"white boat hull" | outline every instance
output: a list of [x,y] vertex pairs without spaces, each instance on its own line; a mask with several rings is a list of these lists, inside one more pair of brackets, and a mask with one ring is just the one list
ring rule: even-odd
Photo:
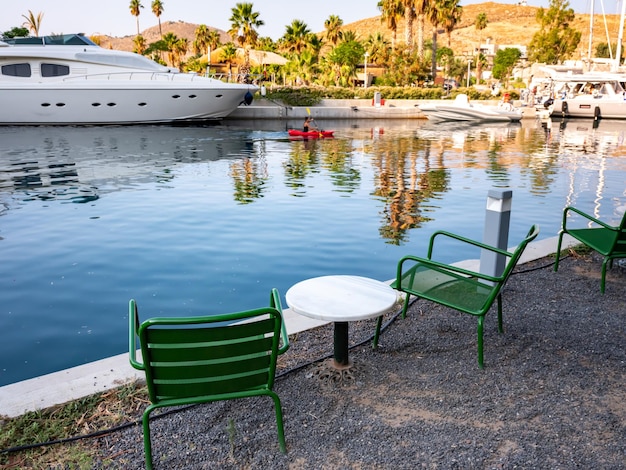
[[0,123],[5,125],[48,124],[93,124],[152,123],[191,120],[203,120],[220,119],[231,113],[244,99],[246,93],[250,90],[255,91],[255,87],[246,86],[225,88],[161,87],[149,82],[138,82],[130,84],[119,83],[114,87],[94,81],[87,81],[79,86],[75,83],[71,87],[64,84],[50,84],[37,88],[26,88],[3,86],[0,90]]
[[521,111],[512,107],[508,109],[497,106],[489,106],[478,104],[470,103],[465,95],[458,95],[455,101],[430,104],[419,105],[419,109],[431,120],[442,121],[459,121],[490,122],[517,122],[521,120],[523,116]]
[[626,119],[626,100],[619,98],[602,97],[594,99],[593,97],[576,98],[554,101],[551,114],[552,117],[575,118],[591,118]]
[[231,113],[244,101],[250,102],[258,87],[249,84],[229,83],[192,73],[181,73],[138,54],[101,48],[82,35],[57,35],[38,38],[11,38],[0,42],[0,125],[42,125],[158,123],[220,119]]

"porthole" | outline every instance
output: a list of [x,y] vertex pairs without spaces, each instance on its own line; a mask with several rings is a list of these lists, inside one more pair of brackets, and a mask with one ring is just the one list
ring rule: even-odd
[[116,105],[116,103],[113,103],[111,102],[106,104],[108,105],[106,106],[111,107],[115,107]]
[[41,106],[44,107],[48,107],[52,105],[49,103],[42,103]]
[[147,106],[147,103],[143,102],[139,103],[138,102],[138,106],[143,107]]
[[100,107],[101,105],[101,103],[92,103],[92,106],[95,107]]
[[189,95],[189,98],[193,99],[197,97],[196,95]]
[[180,97],[180,95],[173,95],[172,98],[177,99],[181,98]]
[[59,107],[63,107],[67,104],[63,103],[57,103],[56,106]]
[[224,95],[221,94],[218,94],[217,96],[216,94],[216,98],[220,98]]

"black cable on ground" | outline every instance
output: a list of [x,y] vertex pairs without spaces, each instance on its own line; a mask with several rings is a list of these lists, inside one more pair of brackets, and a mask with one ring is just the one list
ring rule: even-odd
[[[142,425],[141,418],[137,420],[88,434],[39,443],[29,444],[0,450],[0,454],[10,453],[15,452],[53,445],[68,443],[85,439],[96,438],[137,425]],[[278,379],[332,357],[333,352],[318,358],[304,363],[276,374],[276,379]],[[201,404],[194,404],[181,407],[173,408],[164,411],[151,417],[151,420],[158,419],[177,412],[184,411]],[[524,270],[514,271],[512,275],[522,274],[540,270],[554,265],[556,260],[546,264]],[[396,313],[385,323],[381,327],[380,333],[383,333],[389,326],[395,322],[400,315],[402,310]],[[353,349],[373,340],[374,334],[356,344],[352,345],[349,349]],[[409,304],[411,305],[419,299],[417,297]],[[566,255],[559,259],[563,260],[571,255]]]

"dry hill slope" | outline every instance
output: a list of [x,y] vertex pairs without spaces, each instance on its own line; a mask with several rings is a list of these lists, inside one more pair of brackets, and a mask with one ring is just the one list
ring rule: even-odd
[[[480,34],[482,44],[488,41],[498,44],[513,44],[528,45],[539,28],[535,18],[538,8],[536,7],[487,2],[464,6],[461,21],[451,36],[451,48],[459,55],[473,50],[477,45],[479,40],[479,32],[475,29],[474,22],[479,13],[486,13],[488,21],[487,27]],[[360,39],[365,39],[371,34],[380,32],[391,40],[391,32],[378,16],[343,25],[345,30],[354,30]],[[163,33],[171,32],[180,37],[186,37],[192,45],[197,24],[170,21],[162,23]],[[589,15],[577,15],[572,26],[583,33],[577,58],[587,55],[588,41]],[[126,36],[122,38],[113,38],[102,36],[101,46],[124,50],[133,50],[133,36]],[[607,42],[602,16],[597,14],[594,18],[594,46],[601,42]],[[612,42],[616,42],[619,23],[619,15],[609,15],[607,19],[607,26]],[[142,34],[149,44],[159,39],[158,25],[142,31]],[[404,43],[404,23],[402,19],[397,30],[397,40]],[[425,39],[432,37],[432,27],[427,23],[425,31]],[[447,46],[447,37],[445,33],[439,36],[439,44]],[[224,43],[230,41],[229,35],[219,29]]]

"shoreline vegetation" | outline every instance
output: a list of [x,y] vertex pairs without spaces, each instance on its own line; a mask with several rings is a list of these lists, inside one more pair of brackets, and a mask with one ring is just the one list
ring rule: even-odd
[[[612,57],[610,37],[618,37],[619,14],[594,15],[592,28],[589,14],[574,12],[567,0],[550,0],[548,7],[528,6],[525,1],[515,4],[488,2],[461,6],[459,0],[441,4],[434,0],[422,4],[384,0],[377,2],[381,15],[345,24],[341,18],[331,13],[324,24],[324,31],[312,32],[304,21],[294,19],[278,40],[262,36],[263,13],[255,10],[254,3],[238,3],[231,9],[230,28],[225,31],[203,24],[167,21],[167,5],[159,0],[150,2],[152,16],[158,20],[158,25],[142,30],[139,23],[144,20],[142,0],[130,0],[130,14],[136,18],[137,35],[118,38],[100,35],[90,37],[103,47],[137,52],[165,65],[188,71],[230,79],[255,78],[257,82],[286,87],[300,86],[333,88],[333,99],[341,99],[339,88],[346,94],[364,94],[364,98],[371,98],[370,86],[383,87],[387,98],[424,99],[437,99],[447,94],[450,83],[467,85],[465,92],[472,99],[482,99],[496,83],[496,91],[513,93],[530,86],[535,64],[556,65],[570,59],[591,59],[592,47],[594,57]],[[37,32],[45,20],[42,11],[37,15],[30,10],[23,31]],[[411,87],[420,91],[406,91],[404,87]]]

